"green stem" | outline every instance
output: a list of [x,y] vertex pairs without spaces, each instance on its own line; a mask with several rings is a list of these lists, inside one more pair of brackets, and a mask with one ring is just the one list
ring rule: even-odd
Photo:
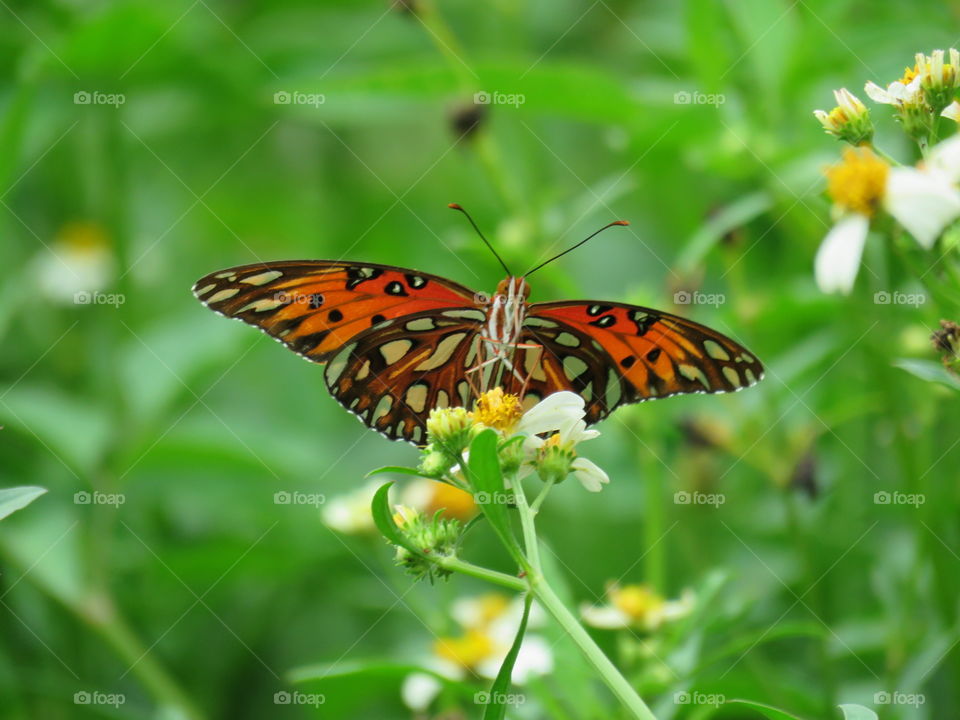
[[655,716],[628,682],[597,645],[575,617],[559,598],[542,575],[528,576],[532,591],[537,599],[554,618],[577,645],[611,690],[636,719],[643,720],[656,720]]
[[530,509],[534,516],[538,514],[541,506],[546,497],[555,484],[555,480],[551,479],[546,481],[543,488],[530,506]]
[[436,560],[437,565],[445,569],[488,581],[519,592],[524,592],[528,590],[528,584],[519,578],[470,563],[453,557]]
[[530,590],[579,648],[611,690],[634,717],[640,720],[657,720],[653,714],[634,689],[598,646],[573,614],[563,603],[549,584],[542,572],[540,565],[538,542],[534,521],[535,512],[527,503],[520,481],[514,480],[513,484],[515,501],[524,535],[524,542],[530,567],[526,579]]

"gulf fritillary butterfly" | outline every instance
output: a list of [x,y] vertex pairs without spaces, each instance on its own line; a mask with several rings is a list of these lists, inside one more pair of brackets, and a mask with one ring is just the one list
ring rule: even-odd
[[425,438],[425,420],[432,407],[471,406],[479,388],[498,386],[523,398],[525,408],[556,391],[571,390],[584,398],[587,423],[596,423],[621,405],[680,394],[732,392],[755,384],[764,375],[760,361],[738,343],[698,323],[650,308],[605,301],[567,301],[529,304],[526,276],[507,275],[491,298],[444,278],[394,266],[338,261],[313,260],[258,263],[217,271],[199,279],[192,291],[211,310],[257,327],[310,361],[326,364],[324,379],[333,397],[369,427],[390,438],[421,444]]

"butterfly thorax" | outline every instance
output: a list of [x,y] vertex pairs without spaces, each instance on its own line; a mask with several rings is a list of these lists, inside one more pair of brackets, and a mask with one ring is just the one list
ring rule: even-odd
[[501,346],[509,346],[515,344],[522,329],[530,287],[522,277],[507,277],[498,284],[497,289],[489,304],[488,313],[488,340]]

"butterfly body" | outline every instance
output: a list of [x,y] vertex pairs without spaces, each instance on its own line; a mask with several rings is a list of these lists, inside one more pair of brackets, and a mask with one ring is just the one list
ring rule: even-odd
[[696,323],[661,311],[618,303],[593,301],[529,303],[530,286],[524,277],[508,276],[489,297],[444,278],[393,266],[320,260],[259,263],[215,272],[199,280],[193,288],[198,299],[213,310],[255,326],[311,361],[325,364],[324,379],[333,397],[366,424],[390,438],[424,443],[426,416],[433,407],[471,406],[478,392],[498,385],[522,397],[527,407],[558,390],[572,390],[584,397],[587,422],[597,422],[622,404],[686,393],[736,391],[761,379],[763,367],[753,355],[728,337]]

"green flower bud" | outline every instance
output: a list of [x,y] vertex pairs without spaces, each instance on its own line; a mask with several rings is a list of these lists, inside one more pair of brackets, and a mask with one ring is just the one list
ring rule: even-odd
[[414,553],[401,546],[396,546],[395,562],[416,579],[427,577],[432,581],[435,577],[446,578],[452,572],[437,565],[436,560],[454,556],[462,525],[455,519],[442,519],[439,511],[429,520],[419,511],[403,506],[397,506],[394,521],[400,530],[415,548],[420,549],[423,555]]

